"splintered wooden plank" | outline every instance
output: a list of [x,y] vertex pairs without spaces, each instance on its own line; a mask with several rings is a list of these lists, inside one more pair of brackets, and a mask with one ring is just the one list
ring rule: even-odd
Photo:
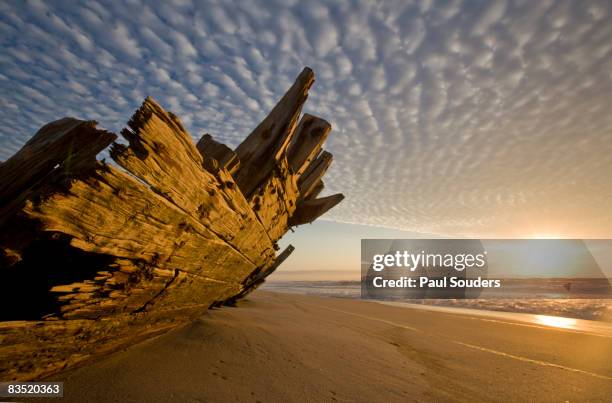
[[320,216],[332,208],[344,199],[344,197],[341,193],[321,198],[304,201],[299,204],[294,214],[289,221],[289,225],[292,226],[300,225],[312,222]]
[[241,253],[180,208],[154,192],[142,183],[114,167],[99,163],[91,175],[72,180],[66,193],[55,193],[40,201],[28,201],[23,211],[26,218],[39,220],[43,231],[64,233],[72,237],[71,245],[87,252],[101,253],[127,259],[140,259],[149,264],[169,269],[179,268],[188,272],[225,281],[241,281],[257,267]]
[[314,193],[316,188],[322,186],[321,179],[331,164],[333,158],[332,154],[326,151],[322,151],[317,157],[309,166],[298,181],[298,186],[300,195],[300,199],[305,199],[310,197]]
[[128,260],[120,260],[121,264],[111,265],[106,271],[100,272],[94,279],[86,280],[82,283],[65,284],[54,286],[50,291],[63,303],[59,315],[64,319],[87,318],[93,319],[111,314],[135,312],[141,311],[154,300],[177,278],[178,270],[167,270],[140,265]]
[[[143,312],[183,306],[200,305],[207,307],[216,301],[237,294],[242,288],[241,283],[216,280],[196,275],[176,269],[172,270],[155,269],[150,271],[148,276],[141,275],[136,280],[133,273],[128,277],[124,271],[117,271],[105,280],[83,284],[86,288],[80,288],[80,283],[54,287],[51,291],[56,293],[65,292],[59,299],[67,302],[61,308],[61,317],[65,319],[93,319],[111,314]],[[116,284],[113,279],[119,275],[124,275],[119,280],[120,284]]]
[[12,208],[19,203],[27,191],[41,181],[51,172],[58,169],[67,172],[73,171],[84,161],[93,160],[96,155],[116,139],[116,135],[96,128],[96,121],[84,121],[71,118],[63,118],[43,126],[19,151],[0,166],[0,223],[8,214],[12,213]]
[[331,129],[331,125],[325,120],[305,113],[296,129],[296,133],[288,150],[288,159],[290,168],[295,175],[300,177],[319,153]]
[[284,154],[293,134],[303,105],[307,98],[308,91],[314,81],[314,74],[311,69],[305,68],[298,77],[293,85],[269,114],[235,150],[240,160],[240,166],[234,176],[238,185],[248,199],[262,183],[270,175],[280,158]]
[[16,154],[0,165],[0,206],[10,201],[21,193],[34,185],[52,171],[58,164],[62,164],[61,170],[70,170],[73,166],[86,159],[93,157],[115,140],[117,135],[95,128],[96,121],[84,121],[71,118],[63,118],[43,126]]
[[226,168],[231,173],[235,172],[238,168],[240,163],[237,154],[227,146],[214,140],[210,134],[204,134],[200,139],[196,145],[198,150],[204,158],[205,161],[212,158],[217,161],[220,168]]
[[129,128],[122,132],[130,143],[129,148],[115,143],[111,150],[111,155],[118,164],[151,186],[153,190],[200,222],[223,240],[230,244],[256,265],[262,265],[273,258],[273,249],[271,241],[246,200],[230,176],[224,181],[204,169],[202,156],[176,117],[172,117],[149,97],[129,121]]

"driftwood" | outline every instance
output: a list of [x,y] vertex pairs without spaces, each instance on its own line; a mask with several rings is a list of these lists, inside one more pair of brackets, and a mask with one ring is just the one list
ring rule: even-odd
[[[116,143],[117,135],[96,128],[96,122],[66,118],[44,125],[18,153],[0,165],[0,269],[4,278],[0,285],[0,380],[36,379],[148,337],[164,332],[201,314],[206,308],[232,304],[258,287],[293,251],[292,245],[277,256],[277,242],[290,227],[313,221],[343,199],[342,194],[316,199],[323,187],[322,177],[331,161],[331,154],[321,150],[331,128],[325,120],[306,114],[300,118],[301,110],[315,77],[307,67],[269,115],[234,151],[205,134],[195,145],[178,118],[148,97],[121,133],[128,144]],[[96,155],[109,146],[113,165],[96,159]]]

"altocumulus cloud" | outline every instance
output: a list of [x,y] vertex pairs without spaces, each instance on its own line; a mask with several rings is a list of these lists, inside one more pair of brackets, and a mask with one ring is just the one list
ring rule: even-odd
[[365,1],[156,1],[15,1],[0,1],[0,109],[0,160],[10,157],[42,124],[66,115],[97,120],[107,129],[118,131],[145,96],[150,95],[181,117],[195,138],[207,131],[234,147],[261,120],[304,65],[312,66],[318,78],[306,111],[328,118],[335,127],[328,145],[336,158],[327,180],[328,191],[343,191],[348,198],[328,216],[335,220],[454,235],[527,235],[531,232],[567,232],[577,236],[612,236],[612,110],[612,9],[609,1],[388,1],[376,3]]

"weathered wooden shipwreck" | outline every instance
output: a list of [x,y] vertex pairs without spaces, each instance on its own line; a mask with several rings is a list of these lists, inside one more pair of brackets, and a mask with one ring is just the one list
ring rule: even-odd
[[[277,241],[293,226],[311,222],[341,201],[342,194],[317,198],[323,187],[322,178],[333,157],[321,147],[332,127],[325,120],[306,114],[299,116],[315,74],[306,67],[273,110],[234,151],[205,134],[196,145],[177,117],[147,97],[121,134],[129,144],[116,143],[117,135],[96,128],[96,122],[66,118],[44,125],[21,150],[0,166],[0,301],[0,381],[37,379],[73,365],[176,327],[202,314],[206,308],[233,303],[260,285],[294,249],[290,246],[277,255]],[[97,160],[96,155],[109,146],[113,164]]]

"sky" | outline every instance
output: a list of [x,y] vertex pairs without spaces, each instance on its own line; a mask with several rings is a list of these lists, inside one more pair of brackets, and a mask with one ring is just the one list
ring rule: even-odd
[[326,194],[342,192],[347,198],[324,217],[338,224],[325,230],[342,234],[359,227],[365,238],[373,226],[422,234],[482,237],[556,236],[582,238],[612,238],[612,112],[612,4],[608,1],[383,1],[306,1],[288,0],[256,1],[20,1],[0,1],[0,161],[11,157],[44,123],[66,116],[98,120],[101,127],[118,132],[147,95],[180,117],[195,140],[206,132],[233,147],[246,137],[279,99],[305,65],[313,68],[317,77],[304,111],[328,119],[334,128],[325,147],[334,154],[334,162],[325,178]]

